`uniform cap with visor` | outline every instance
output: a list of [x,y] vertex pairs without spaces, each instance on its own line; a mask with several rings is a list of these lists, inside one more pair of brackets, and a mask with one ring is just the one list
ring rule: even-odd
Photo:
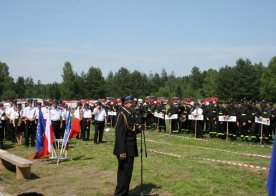
[[123,104],[130,102],[134,102],[134,97],[132,95],[128,95],[121,98]]

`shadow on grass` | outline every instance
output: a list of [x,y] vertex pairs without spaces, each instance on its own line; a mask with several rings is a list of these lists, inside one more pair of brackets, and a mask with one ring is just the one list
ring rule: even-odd
[[[60,164],[67,162],[76,161],[91,160],[95,158],[93,157],[89,157],[82,155],[75,157],[72,158],[68,157],[64,159],[60,159],[59,161],[59,165]],[[49,164],[57,164],[58,160],[57,158],[48,158],[44,160]]]
[[9,144],[5,143],[3,147],[3,150],[10,149],[10,148],[14,148],[15,146],[15,144],[13,143]]
[[80,156],[79,156],[69,159],[73,161],[84,160],[88,160],[95,159],[93,157],[89,157],[82,155]]
[[31,180],[40,179],[40,177],[33,173],[31,173],[31,179],[30,177]]
[[[156,189],[160,189],[161,187],[156,185],[152,183],[147,183],[149,184],[144,184],[143,187],[143,195],[159,195],[157,194],[151,194],[152,190]],[[141,185],[136,186],[134,189],[133,189],[129,191],[129,195],[133,195],[131,196],[137,195],[141,195],[142,189],[141,190]]]

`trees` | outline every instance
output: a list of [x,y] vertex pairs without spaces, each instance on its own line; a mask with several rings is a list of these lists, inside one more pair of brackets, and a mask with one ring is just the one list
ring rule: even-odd
[[265,68],[261,77],[260,93],[262,98],[266,99],[270,101],[276,101],[276,96],[275,98],[276,92],[276,56],[274,56],[270,61],[267,68],[266,69]]
[[69,99],[67,100],[73,99],[76,97],[76,93],[78,93],[78,83],[76,79],[77,78],[77,74],[73,72],[72,65],[71,66],[70,62],[65,62],[63,69],[63,76],[62,74],[63,81],[61,85],[61,94],[63,99]]
[[262,63],[252,64],[250,60],[241,58],[237,60],[235,65],[231,67],[226,65],[218,70],[211,69],[202,72],[198,67],[193,67],[190,74],[187,76],[176,77],[173,71],[169,76],[164,68],[161,70],[161,74],[155,73],[146,74],[136,70],[132,72],[123,66],[116,72],[110,71],[106,79],[102,74],[101,68],[91,66],[87,72],[82,71],[80,75],[74,71],[70,62],[65,62],[63,67],[62,82],[58,83],[42,84],[39,80],[36,84],[31,77],[24,78],[22,75],[15,80],[10,76],[8,64],[0,62],[0,100],[4,100],[18,98],[39,97],[49,99],[66,99],[70,100],[77,99],[94,99],[103,98],[107,96],[121,97],[127,94],[131,94],[138,98],[144,97],[148,95],[172,97],[174,96],[197,99],[212,96],[217,96],[222,99],[227,100],[238,100],[243,98],[259,100],[260,99],[266,99],[270,101],[276,101],[274,95],[276,92],[276,57],[273,57],[266,68]]
[[225,100],[234,99],[236,86],[235,81],[235,74],[234,69],[228,66],[224,66],[226,67],[220,68],[219,73],[217,80],[217,89],[218,97]]
[[100,68],[96,68],[92,66],[93,67],[90,67],[87,74],[85,75],[84,76],[84,85],[81,87],[84,88],[85,94],[85,96],[84,97],[88,99],[96,99],[103,98],[105,95],[105,81],[101,71]]
[[206,74],[206,77],[204,78],[203,89],[203,93],[205,97],[216,96],[217,96],[217,88],[218,80],[217,82],[218,77],[218,73],[217,71],[213,69],[209,69]]
[[16,97],[16,93],[14,89],[14,84],[13,79],[9,74],[9,67],[5,64],[7,63],[0,62],[0,100],[4,100],[11,99]]

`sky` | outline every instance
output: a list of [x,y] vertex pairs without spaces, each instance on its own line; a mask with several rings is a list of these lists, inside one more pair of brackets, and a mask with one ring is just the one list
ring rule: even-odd
[[276,0],[270,0],[139,0],[61,0],[57,1],[51,0],[44,1],[40,0],[0,0],[0,61],[8,64],[10,74],[15,80],[20,76],[27,77],[31,76],[35,82],[39,80],[43,83],[61,82],[64,63],[68,61],[72,64],[73,70],[79,73],[88,71],[91,66],[100,68],[105,77],[111,71],[115,74],[122,66],[131,71],[137,70],[146,74],[155,73],[161,73],[163,68],[169,74],[173,72],[177,76],[185,76],[190,74],[193,67],[198,66],[202,72],[211,68],[218,70],[226,65],[234,67],[238,58],[250,59],[253,64],[261,62],[266,66],[274,55],[276,57]]

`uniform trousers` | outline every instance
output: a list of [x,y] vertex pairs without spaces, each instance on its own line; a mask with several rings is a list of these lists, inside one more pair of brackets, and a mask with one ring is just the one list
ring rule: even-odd
[[88,139],[86,140],[90,139],[90,118],[83,118],[81,122],[81,139]]
[[117,196],[119,196],[128,195],[129,189],[130,184],[132,176],[134,161],[134,157],[132,156],[126,156],[128,157],[124,160],[119,159],[118,155],[117,157],[118,161],[117,179],[117,183],[114,195]]
[[105,121],[96,121],[95,119],[95,130],[94,139],[94,143],[102,143],[103,133],[104,131]]
[[52,125],[56,140],[57,139],[61,139],[62,138],[61,134],[61,130],[60,125],[61,122],[59,120],[57,121],[52,121]]
[[35,123],[36,122],[27,120],[24,127],[24,132],[25,142],[25,146],[29,147],[27,146],[29,146],[29,139],[31,136],[31,145],[33,146],[35,145],[35,141],[36,129]]
[[159,118],[158,117],[159,123],[159,132],[160,132],[162,128],[166,133],[166,128],[165,119]]
[[12,140],[12,131],[13,125],[11,121],[9,120],[7,120],[5,134],[5,139],[10,140]]

